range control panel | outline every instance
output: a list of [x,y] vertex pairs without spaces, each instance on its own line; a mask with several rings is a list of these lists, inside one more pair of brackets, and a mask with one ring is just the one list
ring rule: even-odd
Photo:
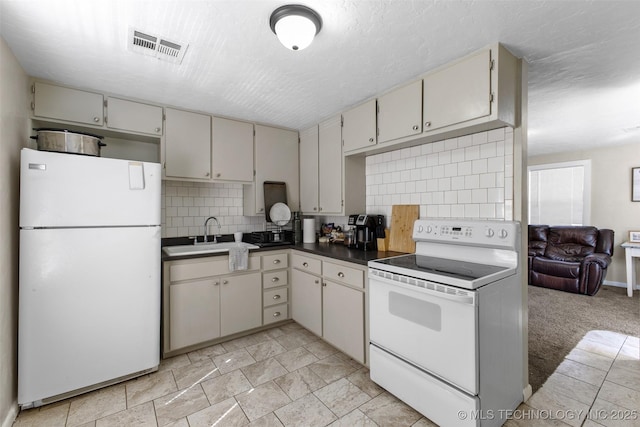
[[491,221],[444,219],[419,219],[415,221],[413,231],[413,239],[417,242],[429,242],[456,243],[481,246],[504,246],[509,247],[514,246],[518,240],[520,231],[520,223],[511,221]]

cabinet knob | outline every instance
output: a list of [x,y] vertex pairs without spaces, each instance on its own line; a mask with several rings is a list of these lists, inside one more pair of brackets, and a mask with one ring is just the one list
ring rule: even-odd
[[217,281],[213,283],[215,284],[213,285],[218,286],[219,285],[219,281]]
[[344,274],[343,272],[339,272],[338,275],[338,277],[343,278],[344,278]]
[[154,129],[156,133],[159,133],[161,130],[161,128],[159,127],[157,127]]
[[260,208],[259,211],[262,212],[264,211],[264,208]]
[[93,118],[93,120],[96,124],[97,123],[100,121],[100,118],[96,116],[96,117]]
[[319,284],[319,280],[315,280],[314,284],[315,282],[315,284]]
[[281,312],[275,312],[273,315],[273,317],[279,317],[281,314]]
[[412,129],[414,130],[418,130],[419,128],[419,126],[418,125],[414,125]]
[[273,264],[278,264],[282,261],[279,259],[275,259],[273,262]]
[[281,298],[281,296],[277,294],[278,295],[274,295],[273,298],[275,300],[277,300]]
[[322,211],[322,207],[320,207],[319,206],[318,211]]
[[217,177],[221,177],[221,173],[217,173],[216,176]]
[[314,207],[313,210],[316,211],[317,211],[317,207]]
[[431,126],[431,122],[425,122],[424,126],[426,127],[430,127]]
[[369,138],[369,142],[373,142],[374,140],[374,138]]
[[205,177],[209,177],[210,175],[210,174],[208,171],[206,174],[205,172]]
[[270,280],[273,282],[274,282],[274,283],[279,281],[280,280],[279,277],[274,277]]
[[307,262],[303,262],[303,267],[307,268],[308,267],[308,263]]
[[228,284],[228,280],[223,280],[222,284],[223,282],[223,286],[224,285]]
[[326,282],[323,282],[322,286],[325,287],[327,286]]

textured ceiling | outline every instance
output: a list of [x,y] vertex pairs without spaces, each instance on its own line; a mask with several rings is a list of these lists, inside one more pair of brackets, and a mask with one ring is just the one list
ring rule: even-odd
[[[529,155],[534,155],[640,141],[640,1],[547,1],[327,0],[307,0],[302,2],[322,15],[324,27],[310,48],[296,52],[285,49],[268,27],[270,12],[286,2],[270,0],[0,0],[0,32],[29,75],[73,86],[110,92],[153,102],[302,130],[359,102],[419,76],[429,70],[498,41],[529,63]],[[131,52],[126,45],[129,28],[190,44],[182,64],[173,64]]]

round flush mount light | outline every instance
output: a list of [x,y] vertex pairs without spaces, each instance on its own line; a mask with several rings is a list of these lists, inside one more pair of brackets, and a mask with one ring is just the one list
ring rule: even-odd
[[286,5],[278,8],[271,14],[270,21],[270,27],[284,46],[292,50],[301,50],[309,46],[322,27],[322,19],[314,10],[302,5]]

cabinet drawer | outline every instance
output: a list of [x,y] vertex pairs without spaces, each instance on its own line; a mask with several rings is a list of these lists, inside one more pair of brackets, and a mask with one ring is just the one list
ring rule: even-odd
[[294,253],[292,256],[292,266],[300,270],[310,272],[310,273],[320,275],[322,270],[321,267],[321,260]]
[[266,255],[262,255],[262,270],[272,270],[286,268],[288,267],[288,257],[286,253],[278,253],[280,254]]
[[263,320],[263,324],[266,325],[275,322],[283,320],[288,319],[288,304],[282,304],[276,306],[265,308],[263,312],[264,317]]
[[281,288],[265,291],[264,290],[263,297],[263,306],[266,307],[278,304],[286,303],[288,300],[288,288]]
[[323,266],[324,268],[324,277],[331,280],[342,282],[355,287],[364,288],[364,271],[354,268],[344,266],[325,261]]
[[266,289],[274,287],[283,286],[288,284],[288,270],[282,270],[280,271],[276,271],[267,273],[263,273],[263,288]]

